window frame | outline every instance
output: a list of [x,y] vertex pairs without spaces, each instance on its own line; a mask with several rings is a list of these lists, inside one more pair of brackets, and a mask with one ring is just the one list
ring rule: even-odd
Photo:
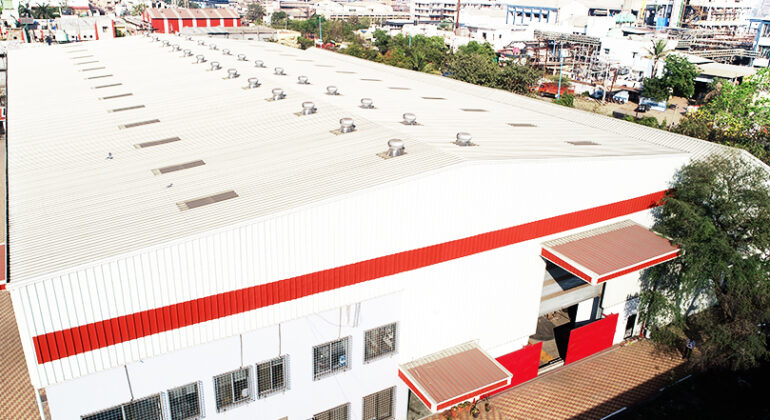
[[[364,331],[364,363],[370,363],[386,357],[391,357],[397,354],[398,350],[398,332],[399,334],[398,322],[394,322],[383,325]],[[379,335],[377,336],[382,336],[378,331],[391,326],[393,326],[393,338],[394,342],[391,351],[374,355],[367,357],[367,353],[368,341],[367,336],[371,333]]]
[[[289,359],[288,355],[281,355],[279,357],[261,362],[256,364],[256,373],[255,377],[256,381],[256,397],[259,399],[265,398],[276,393],[283,392],[289,389],[288,370],[289,372]],[[269,382],[271,386],[269,390],[261,391],[260,388],[260,367],[268,363],[270,364],[269,369],[270,377]],[[273,368],[278,360],[282,370],[283,382],[282,386],[278,388],[273,387]]]
[[[202,388],[202,384],[199,380],[194,382],[171,388],[166,391],[167,404],[169,416],[169,420],[194,420],[203,418],[203,407]],[[172,392],[186,387],[190,386],[193,385],[196,387],[197,409],[198,410],[197,414],[177,419],[174,418],[174,415],[172,401]]]
[[[362,397],[362,420],[391,420],[395,418],[394,413],[395,409],[396,387],[394,386],[373,393]],[[384,417],[380,417],[379,412],[375,413],[375,417],[368,419],[365,417],[366,413],[366,399],[369,397],[374,397],[375,399],[374,405],[375,411],[379,411],[379,402],[380,394],[385,392],[390,392],[390,412],[388,416]]]
[[323,420],[340,420],[332,417],[332,411],[340,409],[344,407],[345,409],[345,418],[341,420],[350,420],[350,406],[352,405],[348,402],[343,404],[336,406],[332,408],[313,415],[312,420],[320,420],[320,416],[328,413],[328,417]]
[[[246,366],[241,368],[213,376],[214,387],[214,391],[216,410],[219,413],[253,402],[255,397],[253,375],[251,366]],[[235,385],[234,374],[242,371],[247,371],[247,389],[249,390],[249,394],[246,398],[236,401],[235,396]],[[220,406],[219,389],[217,379],[225,376],[230,374],[230,386],[233,400],[225,405]]]
[[[322,379],[326,377],[341,373],[351,369],[351,362],[350,358],[351,350],[351,336],[339,338],[328,342],[313,346],[313,353],[312,357],[313,365],[313,379],[314,381]],[[332,359],[333,346],[338,343],[344,343],[345,354],[345,363],[344,367],[332,368],[331,358]],[[329,366],[328,370],[324,370],[323,372],[318,372],[317,370],[319,363],[316,358],[317,349],[324,348],[328,348],[328,359]]]
[[163,399],[161,393],[153,394],[124,403],[120,404],[98,411],[79,416],[81,420],[85,420],[90,417],[99,415],[114,410],[120,410],[121,420],[126,420],[126,407],[136,403],[155,398],[157,398],[158,410],[158,420],[165,420]]

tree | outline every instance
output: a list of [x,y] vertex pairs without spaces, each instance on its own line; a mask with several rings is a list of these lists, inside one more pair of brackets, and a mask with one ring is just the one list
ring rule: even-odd
[[302,50],[305,50],[309,48],[313,47],[314,43],[315,43],[314,40],[313,40],[301,36],[297,37],[297,42]]
[[142,15],[144,11],[147,7],[146,4],[141,3],[136,5],[131,9],[131,15],[135,16]]
[[726,153],[691,162],[677,173],[662,206],[656,209],[654,229],[680,247],[681,253],[678,258],[648,270],[643,279],[641,299],[642,314],[651,330],[653,339],[667,343],[681,342],[683,334],[697,341],[700,356],[694,360],[696,365],[705,368],[727,368],[735,370],[753,367],[770,359],[768,340],[770,336],[770,282],[768,276],[770,261],[770,178],[767,168],[736,153]]
[[521,65],[509,63],[502,68],[499,72],[496,87],[518,94],[529,94],[531,86],[535,86],[541,77],[540,71],[530,65],[526,64]]
[[667,49],[667,40],[660,40],[654,41],[653,39],[651,47],[646,50],[647,54],[646,58],[653,58],[653,63],[651,77],[656,77],[656,70],[658,62],[671,52],[671,50]]
[[248,5],[247,9],[246,18],[249,22],[261,22],[265,14],[264,8],[259,3],[253,3]]
[[665,84],[670,88],[673,95],[690,99],[693,96],[695,84],[694,78],[700,73],[696,66],[689,62],[686,58],[675,55],[667,55],[665,59],[664,73],[662,78]]
[[389,34],[385,31],[381,29],[377,29],[373,34],[374,46],[378,49],[381,54],[385,54],[389,50],[390,46],[391,38]]
[[496,63],[490,61],[484,56],[477,54],[454,54],[446,61],[446,72],[449,77],[478,85],[490,87],[495,87],[499,82],[499,78],[498,74],[500,70]]
[[20,3],[18,7],[18,11],[19,17],[33,17],[32,13],[32,9],[30,7],[29,3]]
[[559,98],[553,100],[553,103],[564,106],[574,108],[574,95],[570,94],[564,94],[559,96]]
[[665,82],[662,78],[645,78],[643,82],[642,96],[652,99],[659,102],[667,101],[670,95],[670,88]]
[[33,17],[37,19],[53,19],[59,17],[58,11],[52,6],[46,3],[44,3],[35,7],[32,12]]
[[457,54],[477,54],[487,58],[491,61],[496,61],[497,57],[497,54],[491,44],[484,42],[486,43],[481,44],[476,41],[470,41],[468,44],[460,46],[457,51]]
[[276,25],[280,24],[287,20],[288,16],[285,12],[281,11],[280,11],[273,13],[271,17],[271,24]]

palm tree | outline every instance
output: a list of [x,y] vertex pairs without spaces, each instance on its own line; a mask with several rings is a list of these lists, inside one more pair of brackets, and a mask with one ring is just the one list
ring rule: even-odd
[[651,77],[655,77],[656,73],[656,69],[658,62],[671,52],[671,50],[667,48],[667,40],[662,40],[652,41],[652,46],[646,50],[648,54],[646,58],[653,58],[653,65],[651,75]]
[[18,13],[20,18],[23,17],[32,17],[32,11],[30,7],[29,8],[29,3],[20,3],[18,7]]

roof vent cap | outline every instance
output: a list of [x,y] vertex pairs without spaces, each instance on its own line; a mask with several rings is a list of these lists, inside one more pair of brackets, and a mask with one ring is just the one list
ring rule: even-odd
[[304,115],[308,115],[313,114],[317,112],[317,108],[315,106],[313,102],[312,102],[307,101],[302,103],[302,114]]
[[403,119],[403,123],[407,125],[415,125],[417,124],[416,119],[416,115],[412,113],[404,113],[402,116]]
[[248,84],[248,88],[251,89],[259,87],[260,85],[258,78],[254,77],[252,77],[247,80]]
[[330,85],[326,88],[328,96],[329,95],[339,95],[338,89],[337,87],[333,85]]
[[219,63],[220,62],[214,61],[213,60],[210,64],[211,70],[219,70],[221,67]]
[[186,41],[191,41],[192,39],[192,37],[190,36],[188,36],[186,37],[185,38]]
[[392,139],[387,142],[388,146],[387,157],[395,157],[403,155],[405,153],[405,149],[404,142],[400,139]]
[[274,73],[277,75],[285,75],[285,72],[283,68],[281,67],[275,67],[274,69]]
[[460,146],[468,146],[472,145],[471,141],[473,137],[469,134],[471,133],[463,132],[458,132],[456,135],[456,139],[455,144],[459,145]]
[[236,68],[229,68],[227,71],[228,75],[227,78],[230,79],[237,78],[239,75]]
[[163,46],[165,47],[170,45],[170,42],[167,40],[163,40],[162,43]]
[[231,55],[231,53],[229,49],[223,49],[222,51],[223,55]]
[[215,45],[217,44],[210,44],[209,47],[211,50],[216,50],[219,48]]
[[192,53],[190,49],[187,49],[183,50],[183,56],[192,56]]
[[298,84],[302,84],[305,85],[309,84],[309,80],[307,76],[303,75],[299,75],[297,79],[298,79]]
[[153,38],[153,42],[156,42],[160,40],[158,36],[154,36]]
[[263,61],[261,60],[255,60],[255,67],[264,68],[265,66]]
[[285,94],[282,88],[273,88],[272,91],[272,99],[275,100],[279,100],[284,99],[286,95]]
[[244,54],[238,54],[237,57],[238,61],[247,61],[246,55]]
[[346,117],[339,120],[340,126],[340,132],[343,133],[348,133],[354,131],[356,127],[352,118]]
[[204,63],[206,61],[204,56],[199,54],[200,55],[196,55],[196,63]]
[[180,51],[181,49],[181,48],[178,44],[174,44],[173,46],[172,44],[172,51]]
[[203,46],[205,45],[205,41],[201,40],[198,40],[197,43],[197,45]]
[[373,101],[371,98],[362,98],[360,101],[362,109],[363,108],[368,109],[372,109],[374,108]]

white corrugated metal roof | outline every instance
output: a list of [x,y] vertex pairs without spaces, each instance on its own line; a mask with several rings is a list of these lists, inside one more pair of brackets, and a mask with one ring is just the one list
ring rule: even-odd
[[[221,63],[222,71],[208,71],[209,64],[192,64],[195,60],[147,38],[137,37],[10,52],[9,81],[9,191],[12,280],[23,280],[293,208],[467,161],[570,158],[668,154],[686,151],[700,155],[718,146],[681,136],[441,77],[398,69],[321,50],[302,51],[271,43],[215,39],[219,51],[179,37],[167,36],[170,41]],[[179,211],[178,202],[235,189],[239,197],[188,211]],[[405,140],[407,155],[386,160],[377,156],[394,136]],[[202,159],[206,165],[156,176],[153,169]],[[353,116],[359,130],[345,135],[331,134],[341,117]],[[458,130],[470,132],[477,146],[461,147],[452,143]],[[183,140],[140,150],[134,144],[176,136]],[[319,109],[317,115],[297,117],[303,101],[312,100]],[[272,87],[283,87],[288,97],[280,102],[267,102]],[[414,112],[421,126],[406,126],[400,123],[403,112]],[[161,122],[124,130],[118,126],[157,118]],[[258,76],[263,86],[253,90],[243,89],[251,76]],[[360,109],[360,97],[373,97],[376,109]],[[237,68],[242,77],[225,81],[226,68]],[[596,141],[599,146],[575,146],[566,142],[578,140]],[[339,86],[340,96],[325,95],[327,85]],[[311,85],[297,85],[297,75],[308,75]],[[273,66],[284,67],[287,76],[273,75]],[[263,59],[267,68],[254,68],[253,59]],[[532,123],[536,127],[512,127],[507,123]],[[144,108],[115,112],[108,111],[138,105]],[[247,54],[248,62],[236,61],[239,53]],[[133,95],[109,99],[98,98],[126,93]],[[232,50],[230,57],[222,54],[223,47]]]

